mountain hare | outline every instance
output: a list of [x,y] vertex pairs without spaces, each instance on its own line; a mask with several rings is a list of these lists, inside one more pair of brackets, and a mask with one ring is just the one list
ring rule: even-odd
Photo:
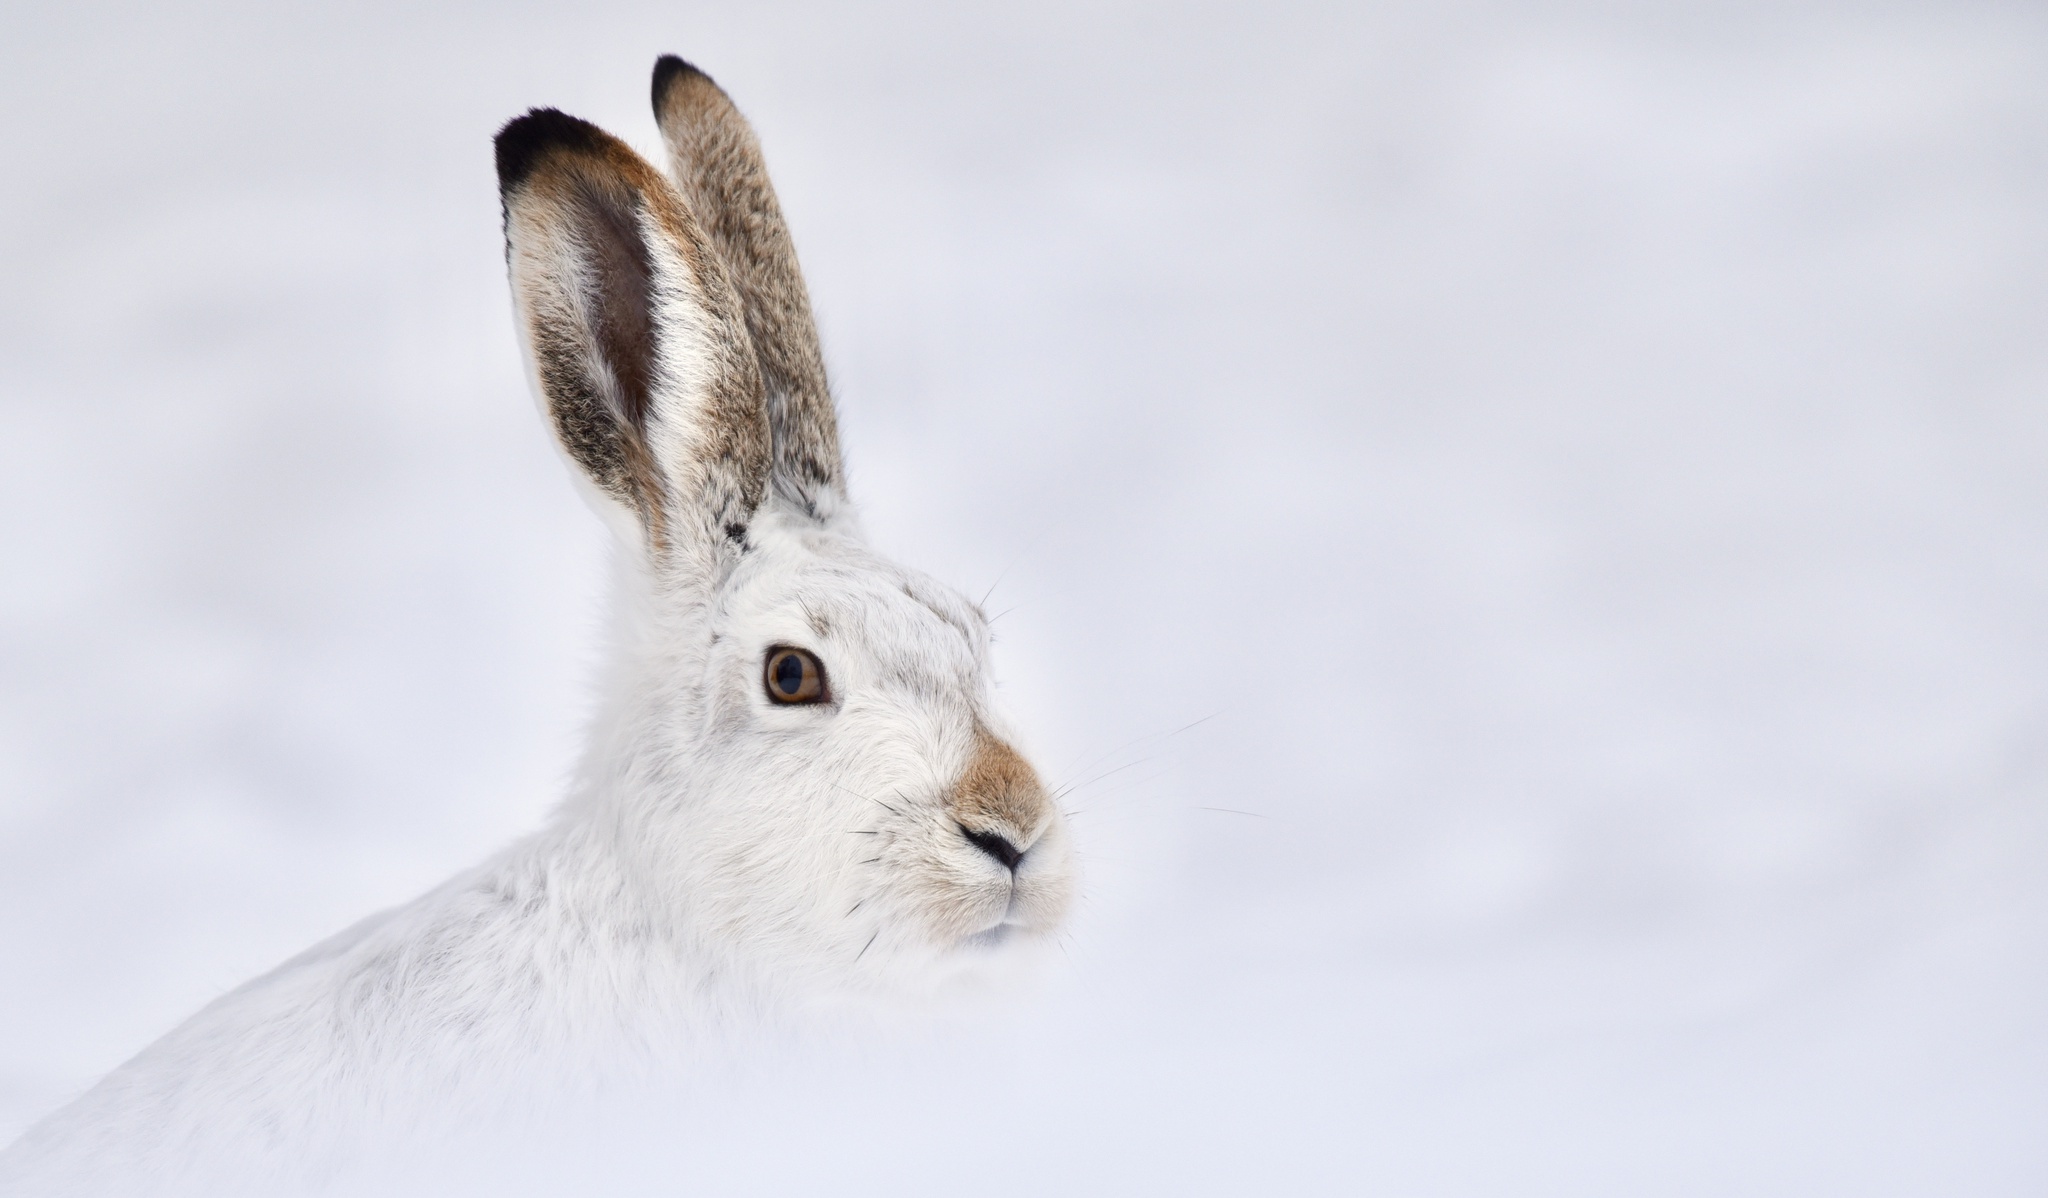
[[986,618],[974,602],[869,550],[847,499],[833,410],[805,286],[752,130],[711,78],[673,56],[655,66],[652,100],[669,155],[667,177],[600,128],[547,108],[509,122],[495,139],[510,282],[528,365],[556,439],[617,535],[622,566],[608,688],[575,788],[544,829],[405,906],[370,918],[220,998],[27,1133],[0,1161],[0,1177],[21,1192],[142,1192],[206,1152],[284,1167],[340,1143],[341,1129],[410,1109],[454,1109],[613,1048],[715,1039],[717,1029],[820,996],[917,993],[1056,930],[1074,887],[1063,817],[991,707]]

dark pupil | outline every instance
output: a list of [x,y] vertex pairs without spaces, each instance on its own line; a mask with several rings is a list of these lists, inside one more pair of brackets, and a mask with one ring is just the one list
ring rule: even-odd
[[784,655],[777,663],[775,669],[775,680],[778,690],[787,695],[794,696],[800,692],[804,675],[804,665],[800,657],[793,653]]

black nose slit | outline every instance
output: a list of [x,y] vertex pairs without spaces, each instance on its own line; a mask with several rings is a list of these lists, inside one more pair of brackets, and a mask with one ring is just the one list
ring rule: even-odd
[[978,848],[1013,872],[1024,854],[1002,836],[991,833],[974,831],[963,826],[962,831],[966,838]]

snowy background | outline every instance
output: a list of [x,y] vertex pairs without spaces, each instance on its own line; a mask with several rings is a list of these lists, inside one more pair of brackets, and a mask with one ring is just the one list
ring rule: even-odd
[[1069,957],[1015,1050],[986,1063],[1004,1119],[793,1136],[751,1179],[816,1192],[2040,1195],[2048,1178],[2048,15],[2029,6],[1788,4],[781,6],[12,6],[0,48],[0,658],[0,1140],[223,990],[371,910],[404,900],[543,818],[574,755],[599,604],[602,533],[570,488],[518,376],[488,138],[528,105],[559,105],[651,148],[646,79],[658,53],[681,52],[721,80],[760,130],[819,308],[857,494],[883,547],[991,602],[1007,699],[1048,776],[1073,783],[1090,889]]

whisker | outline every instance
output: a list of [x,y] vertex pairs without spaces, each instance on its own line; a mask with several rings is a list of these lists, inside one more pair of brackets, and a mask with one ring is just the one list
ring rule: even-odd
[[1069,783],[1065,789],[1070,790],[1080,787],[1094,784],[1124,771],[1150,762],[1153,758],[1147,757],[1116,767],[1085,781]]
[[865,944],[856,957],[856,962],[861,959],[879,936],[879,927],[871,936],[870,940]]
[[1074,769],[1074,774],[1084,772],[1098,763],[1127,749],[1150,741],[1171,739],[1223,714],[1224,710],[1220,709],[1191,722],[1166,732],[1142,735],[1111,748],[1088,759]]
[[981,598],[976,604],[977,609],[982,609],[995,590],[1015,565],[1015,558],[1010,563],[1006,565]]
[[891,813],[900,817],[903,813],[878,799],[838,783],[832,783],[835,787],[863,800],[875,803]]
[[1107,788],[1099,788],[1091,790],[1091,798],[1097,801],[1147,784],[1167,776],[1168,770],[1160,769],[1144,775],[1135,776],[1120,780],[1120,782]]

